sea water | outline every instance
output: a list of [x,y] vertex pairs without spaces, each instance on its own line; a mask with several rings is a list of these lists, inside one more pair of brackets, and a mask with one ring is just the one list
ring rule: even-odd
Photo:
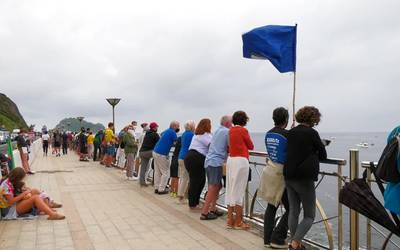
[[[340,158],[349,161],[349,149],[355,149],[359,150],[359,157],[360,161],[378,161],[381,153],[385,146],[388,133],[382,132],[372,132],[370,133],[320,133],[321,138],[332,140],[331,144],[327,148],[328,158]],[[317,198],[323,207],[328,218],[337,216],[338,199],[337,188],[337,177],[325,176],[317,189]],[[327,245],[327,241],[326,232],[323,223],[314,224],[307,237]],[[348,247],[349,243],[349,209],[343,205],[343,225],[344,247]],[[255,150],[260,151],[266,151],[264,141],[265,133],[250,133],[255,146]],[[366,221],[364,217],[360,215],[360,247],[364,248],[366,245]],[[384,241],[384,238],[379,235],[375,230],[372,230],[372,240],[373,249],[379,249]],[[259,182],[258,172],[253,171],[252,175],[253,179],[249,187],[251,194],[255,191]],[[337,166],[333,165],[321,164],[321,171],[328,172],[337,172]],[[328,221],[332,225],[335,241],[335,247],[337,247],[337,218]],[[373,183],[373,190],[377,198],[382,201],[382,195]],[[345,165],[341,171],[344,176],[349,176],[349,166]],[[356,145],[362,142],[368,142],[369,148],[361,148]],[[250,159],[250,161],[264,162],[264,160],[259,157]],[[260,204],[257,204],[255,211],[262,212],[263,210]],[[316,222],[322,219],[317,210]],[[390,243],[387,249],[398,249]],[[397,237],[393,235],[392,239],[398,243],[399,241]],[[361,176],[364,169],[360,167],[359,172]],[[258,171],[261,171],[262,167],[258,167]],[[259,200],[262,205],[266,204]]]

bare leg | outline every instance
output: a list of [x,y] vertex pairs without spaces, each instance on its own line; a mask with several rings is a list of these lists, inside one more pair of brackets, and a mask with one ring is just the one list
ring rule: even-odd
[[34,195],[28,199],[20,201],[21,202],[17,203],[16,209],[18,214],[23,214],[27,212],[33,208],[34,206],[38,208],[41,211],[50,216],[54,216],[55,214],[55,212],[51,210],[52,209],[48,206],[46,204],[38,195]]
[[213,198],[214,198],[211,203],[210,206],[210,210],[212,211],[216,211],[216,206],[219,194],[220,188],[221,190],[221,185],[216,185],[215,188],[216,186],[215,194]]
[[215,201],[215,197],[217,194],[218,190],[218,186],[216,185],[209,185],[208,188],[207,194],[206,196],[204,205],[202,210],[202,214],[206,215],[207,214],[210,212],[210,207],[213,203],[214,199]]
[[177,193],[178,189],[178,178],[174,177],[172,177],[171,180],[171,191],[175,193]]

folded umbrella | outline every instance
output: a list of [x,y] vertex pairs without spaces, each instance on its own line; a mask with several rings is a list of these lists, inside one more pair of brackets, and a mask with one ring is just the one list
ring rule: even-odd
[[378,199],[377,199],[368,185],[365,179],[361,178],[362,179],[355,179],[345,185],[342,189],[339,194],[339,202],[354,210],[363,215],[397,235],[400,236],[400,230],[393,221],[386,210]]

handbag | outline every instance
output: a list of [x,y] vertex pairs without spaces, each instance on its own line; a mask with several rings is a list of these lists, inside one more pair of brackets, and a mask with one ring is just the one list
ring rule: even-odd
[[263,169],[258,190],[257,196],[268,202],[268,203],[277,207],[281,200],[283,194],[285,190],[285,182],[283,172],[283,164],[275,163],[268,159],[267,165]]
[[4,193],[4,189],[0,187],[0,209],[1,209],[9,207],[8,202],[4,196],[3,196],[5,192]]

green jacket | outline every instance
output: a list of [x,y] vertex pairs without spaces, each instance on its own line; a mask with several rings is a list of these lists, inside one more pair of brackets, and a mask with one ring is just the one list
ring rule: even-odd
[[122,138],[122,139],[125,145],[124,150],[125,154],[129,154],[134,153],[134,155],[137,151],[138,147],[136,142],[134,138],[131,134],[132,133],[127,132],[126,134],[125,132]]
[[94,141],[94,144],[98,146],[102,143],[103,139],[103,133],[101,132],[97,132],[99,133],[96,133]]

